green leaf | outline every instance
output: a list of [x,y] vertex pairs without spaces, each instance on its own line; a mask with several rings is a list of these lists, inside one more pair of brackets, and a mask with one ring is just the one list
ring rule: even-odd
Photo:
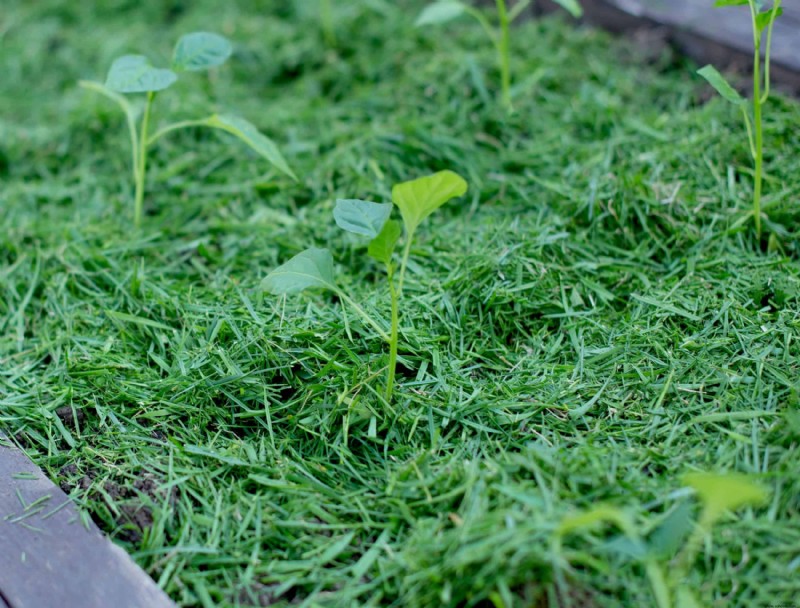
[[748,5],[749,0],[717,0],[714,5],[716,7],[737,6],[742,5]]
[[773,20],[779,18],[783,13],[783,9],[779,7],[775,7],[765,12],[759,13],[756,17],[756,27],[759,34],[763,33]]
[[172,68],[177,71],[200,71],[223,64],[232,54],[232,45],[227,39],[217,34],[205,32],[197,32],[182,36],[176,44],[173,55]]
[[392,203],[377,203],[352,199],[338,199],[334,211],[334,218],[338,226],[347,231],[374,239],[378,236],[391,214],[392,208]]
[[451,171],[442,171],[433,175],[402,183],[394,186],[392,193],[393,202],[400,210],[409,236],[413,234],[419,224],[435,210],[451,199],[466,194],[468,187],[467,182],[457,174]]
[[726,511],[733,510],[746,505],[758,505],[766,501],[768,497],[767,491],[746,475],[735,474],[691,473],[684,476],[685,483],[694,488],[704,505],[705,512],[704,516],[711,524],[722,516]]
[[441,0],[433,3],[425,8],[420,14],[415,22],[416,27],[441,24],[453,20],[466,12],[467,8],[463,3],[455,0]]
[[177,80],[177,76],[172,70],[153,67],[145,56],[139,55],[125,55],[115,60],[108,73],[105,84],[108,89],[120,93],[131,93],[154,92],[166,89]]
[[690,501],[683,501],[674,509],[670,513],[652,533],[648,540],[648,547],[651,554],[669,559],[679,550],[684,540],[693,529],[692,508]]
[[377,261],[382,263],[388,266],[391,262],[392,255],[402,232],[402,228],[400,222],[396,220],[388,220],[384,225],[382,231],[368,246],[368,255]]
[[275,143],[269,138],[260,132],[253,124],[242,118],[229,115],[215,115],[205,120],[205,125],[223,130],[234,135],[263,157],[278,169],[296,181],[297,178],[284,159]]
[[583,11],[580,5],[577,0],[554,0],[554,2],[569,12],[573,17],[578,18],[583,15]]
[[644,559],[647,555],[647,547],[640,539],[633,539],[623,535],[618,535],[611,540],[603,544],[603,549],[613,554],[626,559],[632,559],[638,561]]
[[746,101],[727,81],[717,69],[710,65],[708,65],[698,70],[698,74],[707,80],[711,85],[722,97],[731,102],[738,105],[746,103]]
[[621,509],[607,505],[600,505],[587,511],[583,511],[573,515],[564,518],[561,522],[557,530],[558,534],[562,536],[575,531],[596,527],[599,523],[615,523],[621,530],[627,534],[634,528],[633,522],[628,514]]
[[262,282],[262,289],[269,293],[277,295],[292,294],[311,288],[322,288],[334,291],[338,290],[334,280],[333,259],[329,250],[318,248],[310,248],[297,255],[286,263],[269,273]]

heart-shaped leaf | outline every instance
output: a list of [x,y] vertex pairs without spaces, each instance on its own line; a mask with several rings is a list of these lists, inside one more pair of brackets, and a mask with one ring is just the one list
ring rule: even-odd
[[396,220],[388,220],[384,225],[380,233],[368,246],[368,255],[377,261],[387,265],[391,264],[391,258],[402,231],[401,223]]
[[229,115],[214,115],[204,121],[207,126],[223,130],[234,135],[267,160],[278,169],[296,181],[298,179],[286,162],[275,143],[269,138],[260,132],[254,125],[242,118]]
[[443,171],[432,175],[396,185],[392,191],[393,201],[399,208],[409,236],[413,234],[420,223],[435,210],[451,199],[465,194],[468,188],[467,182],[457,174],[451,171]]
[[415,22],[416,27],[441,24],[453,20],[466,12],[467,8],[463,3],[455,0],[442,0],[433,3],[426,7],[420,14]]
[[694,488],[704,505],[705,513],[704,517],[709,523],[713,523],[727,511],[736,509],[746,505],[757,505],[765,502],[768,497],[767,491],[747,476],[738,474],[691,473],[684,476],[685,483]]
[[172,68],[177,71],[200,71],[223,64],[232,54],[232,45],[227,39],[217,34],[205,32],[197,32],[182,36],[177,43],[173,53]]
[[378,236],[391,213],[392,209],[392,203],[380,203],[351,199],[338,199],[334,209],[334,219],[339,227],[350,232],[374,239]]
[[269,293],[277,295],[292,294],[311,288],[322,288],[337,291],[337,287],[334,280],[333,259],[329,249],[311,248],[302,252],[268,274],[262,282],[262,289]]
[[145,56],[137,55],[127,55],[119,58],[114,61],[108,73],[105,84],[107,89],[120,93],[137,93],[161,91],[169,87],[177,80],[177,76],[172,70],[153,67]]
[[718,93],[724,98],[732,103],[739,105],[746,103],[746,101],[727,81],[717,69],[710,65],[708,65],[698,70],[698,74],[705,78]]

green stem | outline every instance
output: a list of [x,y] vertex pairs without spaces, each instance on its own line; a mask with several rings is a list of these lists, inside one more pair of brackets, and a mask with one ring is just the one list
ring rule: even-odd
[[502,97],[503,103],[508,111],[513,111],[513,107],[510,88],[511,86],[510,63],[510,22],[505,0],[496,0],[500,30],[500,35],[497,46],[499,65],[501,73],[501,77]]
[[761,206],[763,171],[763,133],[761,79],[761,40],[757,32],[756,22],[754,17],[753,25],[755,33],[755,43],[753,85],[753,120],[755,151],[755,166],[753,208],[757,238],[761,237]]
[[765,54],[764,85],[764,91],[761,99],[762,105],[768,101],[770,93],[770,73],[771,57],[772,35],[775,21],[781,4],[781,0],[776,0],[773,6],[768,29]]
[[131,141],[132,161],[132,170],[135,184],[138,180],[139,145],[135,119],[135,114],[133,108],[123,96],[108,89],[100,83],[92,81],[81,80],[78,84],[82,87],[100,94],[117,103],[125,114]]
[[410,252],[414,233],[413,229],[406,234],[406,241],[401,262],[397,291],[398,297],[402,295],[407,264],[410,256]]
[[387,402],[391,402],[395,379],[399,337],[399,299],[397,291],[394,286],[392,265],[390,263],[387,267],[388,280],[391,299],[391,328],[389,361],[387,374],[386,393],[386,398]]
[[155,96],[155,92],[148,92],[143,116],[139,141],[139,149],[138,170],[135,175],[136,182],[135,187],[134,222],[134,227],[138,229],[140,227],[143,213],[143,202],[146,177],[148,138],[148,131],[151,108]]
[[149,146],[156,142],[157,140],[171,132],[179,129],[196,127],[209,126],[209,122],[207,118],[200,120],[190,120],[177,122],[169,125],[156,132],[156,133],[149,137],[146,144]]

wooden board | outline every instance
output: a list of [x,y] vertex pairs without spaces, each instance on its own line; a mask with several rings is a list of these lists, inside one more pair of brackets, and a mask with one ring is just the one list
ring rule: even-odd
[[[752,64],[753,40],[749,12],[746,6],[715,8],[713,0],[580,0],[585,10],[586,21],[616,32],[627,32],[644,28],[658,28],[664,31],[666,39],[680,50],[702,64],[711,63],[721,68],[748,70]],[[784,13],[775,23],[772,48],[773,80],[789,92],[800,93],[800,0],[783,0]],[[543,4],[547,10],[553,10],[552,2],[548,8],[546,0]]]
[[0,434],[0,608],[174,608],[174,604],[125,552],[105,538],[93,523],[84,521],[70,499],[57,487],[19,450]]

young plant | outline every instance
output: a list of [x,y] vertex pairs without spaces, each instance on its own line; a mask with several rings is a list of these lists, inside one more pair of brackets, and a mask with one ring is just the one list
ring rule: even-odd
[[[334,219],[339,227],[354,234],[370,239],[367,252],[370,257],[386,267],[387,285],[391,304],[390,329],[388,333],[354,300],[336,284],[334,277],[333,258],[330,250],[315,248],[307,249],[270,273],[261,284],[264,291],[276,295],[286,295],[312,288],[320,288],[332,291],[355,310],[389,346],[389,356],[385,394],[387,402],[391,401],[393,393],[399,341],[400,300],[414,236],[421,222],[437,209],[450,200],[464,195],[469,187],[463,178],[451,171],[443,171],[433,175],[395,185],[392,191],[392,200],[400,211],[403,223],[390,219],[392,204],[353,200],[337,200],[334,212]],[[405,244],[398,265],[395,260],[395,250],[405,226]]]
[[657,608],[694,608],[700,606],[693,593],[686,584],[686,578],[699,553],[703,540],[726,513],[744,506],[763,504],[767,498],[767,491],[745,475],[731,474],[690,473],[684,477],[685,484],[693,489],[702,506],[700,517],[695,523],[691,516],[691,504],[684,500],[653,530],[646,533],[627,511],[611,506],[603,505],[564,519],[556,531],[553,543],[554,554],[563,556],[563,540],[567,535],[605,523],[612,523],[624,534],[606,543],[605,549],[641,563],[649,580]]
[[[763,173],[763,108],[770,96],[770,56],[773,27],[776,20],[782,13],[781,0],[775,0],[770,8],[765,8],[765,0],[717,0],[716,7],[748,5],[750,10],[754,44],[753,95],[751,104],[741,96],[713,66],[707,65],[698,71],[723,98],[738,106],[742,111],[749,141],[749,148],[755,164],[753,203],[753,212],[757,236],[761,236],[762,213],[761,208]],[[762,48],[765,52],[762,67]]]
[[[199,120],[187,120],[169,124],[151,135],[150,130],[151,111],[156,95],[174,84],[181,73],[206,70],[223,64],[232,53],[232,45],[223,37],[213,33],[197,32],[181,36],[175,47],[170,69],[153,66],[146,56],[138,55],[125,55],[115,60],[112,64],[104,84],[92,81],[80,81],[80,86],[98,93],[116,102],[125,113],[131,141],[133,175],[135,187],[134,225],[137,229],[141,224],[147,167],[147,154],[150,147],[163,136],[178,129],[193,127],[208,127],[222,130],[234,135],[292,179],[297,179],[273,141],[258,131],[256,127],[240,117],[216,114]],[[137,115],[133,107],[123,94],[146,93],[142,118],[138,130],[136,125]]]
[[[501,77],[501,94],[502,102],[509,111],[513,110],[511,91],[510,48],[510,26],[532,2],[532,0],[520,0],[509,10],[506,0],[496,0],[497,24],[494,28],[481,11],[466,3],[458,0],[439,0],[426,7],[418,17],[415,24],[418,28],[441,24],[452,20],[464,14],[471,16],[480,24],[495,48]],[[582,10],[577,0],[553,0],[576,17],[581,17]]]

